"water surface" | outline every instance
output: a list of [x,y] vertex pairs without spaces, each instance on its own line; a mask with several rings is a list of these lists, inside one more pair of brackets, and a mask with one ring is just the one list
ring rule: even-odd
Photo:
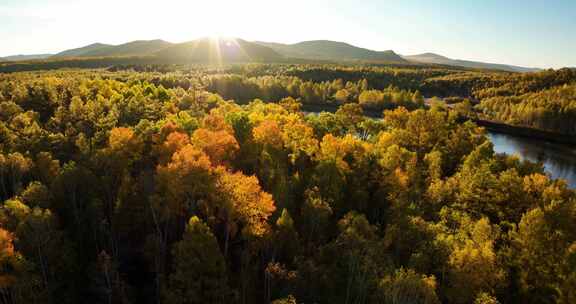
[[515,154],[519,155],[522,159],[525,159],[536,162],[541,160],[546,170],[552,178],[562,178],[566,180],[571,188],[576,188],[576,148],[570,146],[522,137],[488,131],[488,136],[494,145],[495,152],[500,153]]

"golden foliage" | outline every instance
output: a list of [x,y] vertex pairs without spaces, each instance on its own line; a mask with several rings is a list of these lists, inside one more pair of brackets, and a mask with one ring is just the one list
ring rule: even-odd
[[211,161],[215,164],[223,164],[233,159],[235,155],[239,150],[239,145],[235,137],[228,132],[230,131],[220,130],[214,131],[210,129],[201,128],[193,132],[192,141],[195,146],[201,149],[209,156]]
[[170,160],[170,159],[175,152],[181,149],[190,143],[189,135],[176,131],[169,133],[166,139],[162,144],[157,147],[160,163],[165,163]]
[[350,134],[348,134],[341,138],[336,137],[331,134],[327,134],[322,139],[320,146],[320,153],[318,153],[318,159],[321,161],[327,161],[334,162],[339,169],[345,172],[350,171],[350,165],[347,160],[359,161],[372,149],[371,145],[357,138]]
[[142,150],[143,146],[142,142],[134,133],[132,129],[128,128],[121,127],[119,128],[115,128],[110,131],[109,142],[109,148],[113,151],[121,154],[127,157],[132,157],[140,154]]
[[258,179],[254,176],[247,176],[239,172],[233,173],[228,172],[223,168],[219,168],[217,183],[217,188],[224,197],[228,203],[232,205],[229,212],[232,212],[231,217],[239,219],[244,226],[243,232],[248,235],[261,236],[268,231],[269,227],[267,220],[272,213],[276,209],[272,195],[263,191],[260,186]]
[[252,130],[253,134],[254,140],[258,143],[272,147],[276,149],[281,149],[283,146],[283,141],[282,134],[281,130],[276,121],[266,120],[261,123]]

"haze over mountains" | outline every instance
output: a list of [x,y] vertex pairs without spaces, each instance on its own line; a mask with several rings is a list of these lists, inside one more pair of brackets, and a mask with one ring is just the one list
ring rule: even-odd
[[410,61],[423,63],[436,64],[464,67],[470,68],[499,70],[517,72],[528,72],[537,71],[540,69],[522,67],[502,64],[498,64],[479,62],[463,60],[453,59],[442,56],[437,54],[431,53],[426,53],[422,54],[406,56],[402,57]]
[[358,47],[342,42],[323,40],[308,41],[292,44],[256,41],[252,42],[234,38],[228,39],[218,39],[202,38],[193,41],[181,43],[172,43],[161,40],[139,40],[117,45],[97,43],[78,48],[66,50],[56,54],[22,55],[0,58],[0,61],[23,61],[44,59],[51,60],[64,60],[70,58],[132,57],[145,57],[162,63],[199,62],[285,62],[293,59],[315,61],[357,62],[376,63],[413,64],[428,64],[443,65],[479,69],[488,69],[515,72],[529,72],[537,69],[501,64],[497,64],[454,59],[431,53],[407,56],[400,55],[391,50],[377,51]]

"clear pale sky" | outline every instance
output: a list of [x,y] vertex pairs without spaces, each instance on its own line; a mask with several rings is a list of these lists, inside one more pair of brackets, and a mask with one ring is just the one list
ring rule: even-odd
[[576,66],[576,0],[364,0],[293,0],[289,1],[267,0],[208,0],[166,0],[156,1],[134,0],[0,0],[0,56],[20,54],[53,53],[97,42],[115,44],[141,39],[162,39],[172,42],[181,42],[212,35],[217,35],[247,39],[291,43],[307,40],[324,39],[343,41],[362,47],[378,50],[392,49],[398,53],[407,55],[425,52],[433,52],[453,58],[545,68],[552,67]]

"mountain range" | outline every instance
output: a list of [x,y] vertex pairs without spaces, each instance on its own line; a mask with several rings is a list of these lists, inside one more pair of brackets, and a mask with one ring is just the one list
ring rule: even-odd
[[113,45],[98,43],[91,44],[83,47],[63,51],[52,56],[52,58],[79,57],[110,57],[133,56],[143,56],[151,54],[172,46],[174,44],[161,40],[138,40],[119,45]]
[[205,38],[189,42],[172,45],[157,52],[153,55],[166,60],[214,62],[218,61],[225,62],[275,62],[284,60],[283,56],[272,49],[258,44],[240,39],[215,39]]
[[403,58],[409,61],[423,63],[444,65],[455,66],[478,69],[487,69],[508,71],[515,72],[530,72],[537,71],[540,69],[500,64],[488,63],[464,60],[453,59],[442,56],[437,54],[431,53],[425,53],[423,54],[413,55],[407,56],[403,56]]
[[34,54],[32,55],[16,55],[4,57],[0,57],[0,61],[23,61],[30,60],[45,59],[50,57],[54,55],[50,54]]
[[391,50],[377,51],[359,47],[343,42],[324,40],[307,41],[291,44],[258,41],[252,42],[234,38],[226,39],[201,38],[196,40],[182,43],[172,43],[161,40],[139,40],[117,45],[97,43],[78,48],[66,50],[56,54],[20,55],[0,58],[2,62],[17,61],[44,60],[52,61],[73,58],[132,57],[145,57],[150,60],[161,63],[202,62],[287,62],[295,60],[343,62],[381,63],[406,64],[427,64],[453,66],[477,69],[487,69],[514,72],[529,72],[537,69],[501,64],[488,63],[448,58],[437,54],[427,53],[417,55],[403,56],[398,54]]
[[323,40],[317,40],[313,41],[308,41],[292,44],[287,44],[263,42],[254,42],[270,48],[286,57],[314,60],[327,60],[340,61],[338,60],[353,61],[382,62],[401,63],[409,63],[392,50],[382,51],[375,51],[358,47],[342,42]]

